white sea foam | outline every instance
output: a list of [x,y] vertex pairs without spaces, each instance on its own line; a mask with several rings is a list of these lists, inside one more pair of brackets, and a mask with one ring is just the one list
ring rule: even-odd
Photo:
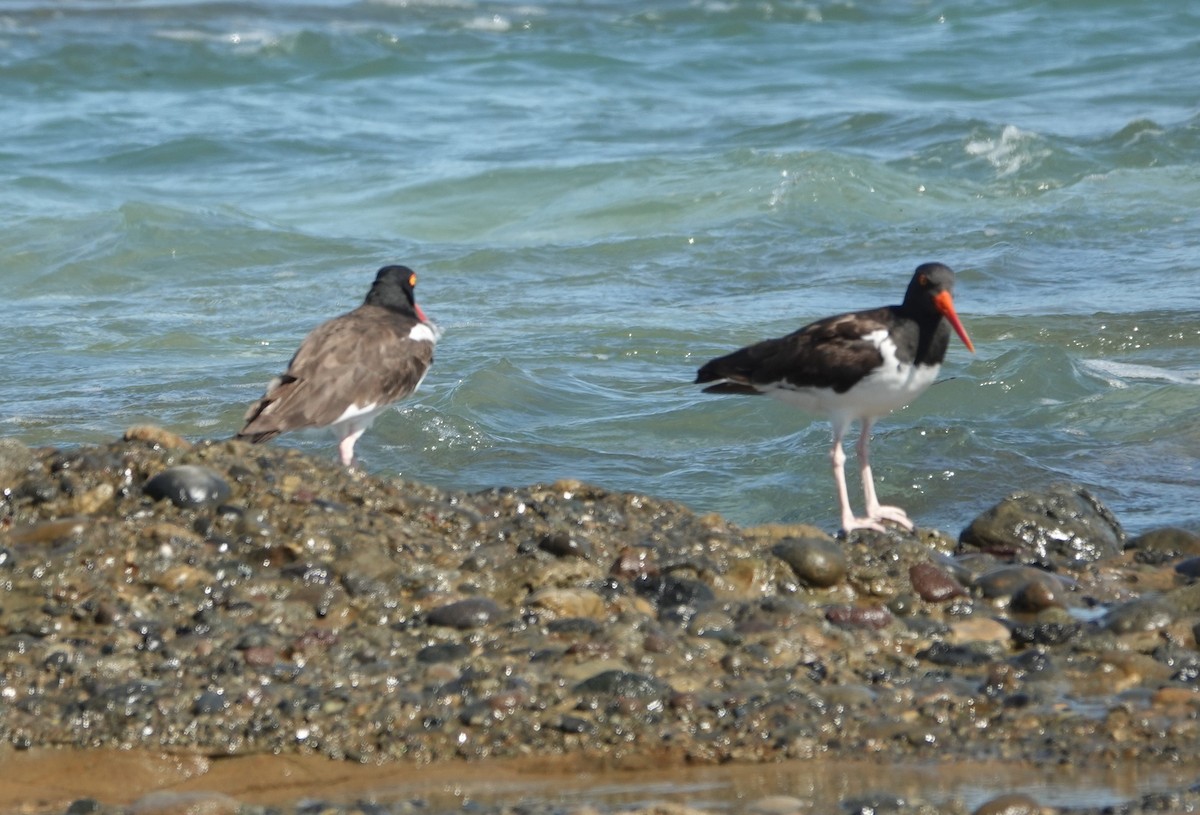
[[1012,125],[1006,125],[998,138],[984,137],[971,138],[964,146],[965,153],[973,157],[981,157],[988,161],[998,172],[999,177],[1009,176],[1051,155],[1051,151],[1046,146],[1039,146],[1040,137],[1034,133],[1022,130]]
[[1200,370],[1176,370],[1141,364],[1127,363],[1106,359],[1085,359],[1080,362],[1081,366],[1106,380],[1110,386],[1120,388],[1128,387],[1129,383],[1134,381],[1149,382],[1161,382],[1185,385],[1200,385]]

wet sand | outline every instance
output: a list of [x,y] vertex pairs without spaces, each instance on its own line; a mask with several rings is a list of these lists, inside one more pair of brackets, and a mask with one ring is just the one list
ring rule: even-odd
[[129,807],[139,812],[197,811],[233,811],[240,806],[273,806],[293,811],[304,799],[346,803],[367,800],[383,804],[399,801],[420,801],[428,813],[461,811],[464,806],[495,807],[533,801],[571,808],[613,807],[625,812],[669,804],[719,812],[737,812],[750,805],[786,797],[804,805],[803,811],[824,811],[851,797],[875,791],[970,809],[998,795],[1021,791],[1045,807],[1104,808],[1152,792],[1194,783],[1200,776],[1200,759],[1191,765],[1127,764],[1115,768],[1078,770],[1003,762],[926,762],[900,765],[874,761],[790,761],[764,765],[688,766],[661,755],[610,765],[569,757],[546,757],[466,763],[453,761],[417,766],[402,763],[360,764],[309,755],[261,755],[219,758],[138,750],[41,748],[0,753],[0,812],[33,814],[65,812],[72,802],[89,799],[106,806]]

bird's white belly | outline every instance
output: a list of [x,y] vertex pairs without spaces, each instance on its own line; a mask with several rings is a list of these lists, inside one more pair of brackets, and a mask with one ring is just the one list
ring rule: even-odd
[[343,412],[330,426],[335,434],[340,437],[357,430],[369,428],[377,416],[381,414],[388,406],[372,403],[362,406],[352,403]]
[[920,366],[900,362],[895,355],[895,346],[884,332],[876,332],[883,336],[867,338],[875,340],[883,358],[883,363],[845,392],[839,394],[830,388],[792,387],[785,382],[776,384],[764,392],[805,411],[822,415],[841,414],[848,416],[878,418],[906,405],[933,383],[940,369],[939,365]]

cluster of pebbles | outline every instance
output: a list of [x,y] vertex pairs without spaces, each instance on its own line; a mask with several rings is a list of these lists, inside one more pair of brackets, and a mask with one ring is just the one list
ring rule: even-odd
[[[937,531],[858,532],[841,541],[807,525],[743,528],[667,501],[570,482],[467,493],[356,473],[287,449],[230,442],[189,443],[162,429],[141,427],[109,445],[56,450],[0,441],[0,742],[15,747],[111,747],[189,751],[209,756],[306,752],[357,762],[425,762],[560,755],[714,763],[848,756],[892,762],[951,757],[1070,765],[1193,761],[1200,741],[1200,535],[1167,527],[1129,539],[1112,513],[1088,491],[1068,484],[1014,494],[976,519],[956,538]],[[996,799],[978,812],[1037,812],[1036,803]],[[1170,806],[1198,805],[1200,794],[1180,789]],[[1155,798],[1124,811],[1163,811]],[[74,812],[101,811],[101,803],[80,801]],[[926,811],[912,803],[872,811]]]

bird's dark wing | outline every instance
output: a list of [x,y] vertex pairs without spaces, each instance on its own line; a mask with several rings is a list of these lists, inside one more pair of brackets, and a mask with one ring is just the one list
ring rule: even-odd
[[884,362],[877,343],[868,337],[876,332],[888,330],[889,308],[832,317],[812,323],[786,336],[759,342],[709,362],[699,370],[695,383],[717,382],[704,391],[718,393],[758,393],[757,387],[776,384],[798,388],[807,387],[829,388],[840,394]]

